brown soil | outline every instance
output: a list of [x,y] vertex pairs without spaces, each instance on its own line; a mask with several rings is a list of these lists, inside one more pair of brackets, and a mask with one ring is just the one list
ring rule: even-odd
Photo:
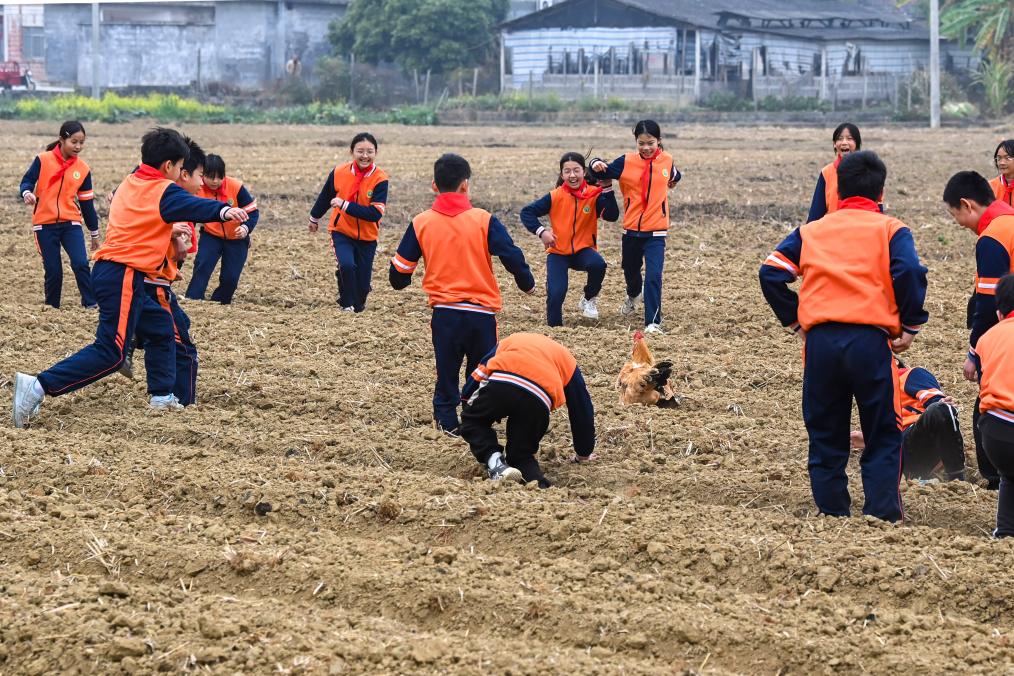
[[[432,359],[426,304],[417,284],[400,294],[387,288],[387,263],[411,214],[427,206],[430,164],[444,150],[459,150],[474,163],[474,202],[501,215],[542,277],[545,265],[536,239],[520,228],[516,212],[550,186],[559,152],[571,149],[613,156],[629,145],[626,128],[380,128],[381,163],[394,178],[368,312],[354,316],[337,313],[327,238],[305,232],[306,212],[354,129],[218,126],[187,129],[251,185],[261,207],[261,221],[234,306],[186,303],[201,354],[200,405],[179,415],[148,412],[144,383],[112,376],[73,395],[47,401],[32,430],[0,429],[0,673],[113,673],[201,669],[219,673],[622,673],[1005,672],[1014,668],[1008,643],[1014,608],[1011,543],[990,541],[996,496],[971,483],[904,486],[905,524],[816,517],[806,475],[798,345],[779,328],[760,295],[755,273],[764,256],[805,214],[817,172],[829,156],[828,129],[684,127],[668,141],[686,175],[675,194],[664,287],[667,335],[651,340],[654,352],[677,361],[683,406],[671,411],[619,407],[610,385],[629,351],[629,325],[614,312],[623,295],[618,227],[604,227],[602,249],[610,265],[597,326],[577,319],[578,277],[573,278],[564,329],[546,330],[542,297],[524,297],[500,274],[505,300],[500,331],[544,330],[572,348],[588,378],[597,410],[600,463],[572,466],[565,412],[554,415],[541,460],[558,487],[544,492],[483,481],[466,447],[431,428]],[[965,302],[973,277],[972,236],[951,222],[939,199],[945,178],[957,168],[986,171],[999,130],[942,131],[866,128],[867,145],[881,152],[889,166],[888,207],[911,226],[930,275],[931,323],[910,352],[910,362],[930,368],[961,404],[968,445],[974,388],[961,380]],[[4,123],[0,239],[6,282],[0,292],[0,371],[7,406],[14,370],[37,371],[90,341],[95,316],[79,307],[68,268],[61,311],[42,307],[42,270],[15,187],[31,156],[53,136],[54,124]],[[141,125],[93,126],[85,154],[103,194],[136,163]],[[851,485],[859,509],[862,489],[853,473]]]

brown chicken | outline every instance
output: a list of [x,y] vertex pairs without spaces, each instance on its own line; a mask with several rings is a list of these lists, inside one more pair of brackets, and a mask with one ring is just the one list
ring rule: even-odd
[[670,361],[655,362],[641,331],[635,331],[633,339],[632,359],[622,367],[616,382],[620,403],[625,405],[642,404],[668,408],[677,406],[678,401],[670,381],[674,364]]

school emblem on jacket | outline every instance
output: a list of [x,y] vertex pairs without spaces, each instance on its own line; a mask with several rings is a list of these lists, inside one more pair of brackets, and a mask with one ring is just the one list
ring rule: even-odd
[[73,173],[73,177],[75,180],[79,180],[81,177],[81,175],[79,171],[74,171]]
[[664,177],[668,178],[669,174],[669,170],[667,169],[663,169],[661,173],[662,173],[663,177]]
[[585,205],[583,208],[583,213],[587,214],[591,213],[591,210],[589,205]]
[[372,198],[373,194],[373,190],[368,190],[367,192],[367,196],[368,198]]
[[231,198],[230,197],[227,201],[227,202],[231,208],[232,207],[235,206],[235,200]]

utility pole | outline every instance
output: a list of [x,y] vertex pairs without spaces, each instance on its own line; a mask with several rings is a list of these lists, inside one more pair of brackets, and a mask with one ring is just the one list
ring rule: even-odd
[[91,96],[95,99],[100,99],[100,86],[99,82],[100,72],[100,56],[99,52],[100,34],[100,4],[94,1],[91,6],[91,50],[92,54],[91,69]]
[[930,5],[930,56],[929,60],[930,76],[930,129],[940,128],[941,107],[940,94],[940,64],[939,41],[939,0],[931,0]]

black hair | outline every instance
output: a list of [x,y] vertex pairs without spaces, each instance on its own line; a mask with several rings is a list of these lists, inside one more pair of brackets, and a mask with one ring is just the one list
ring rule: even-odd
[[79,121],[74,120],[72,121],[65,121],[61,126],[58,134],[59,138],[46,146],[46,150],[50,151],[57,147],[61,141],[68,139],[76,133],[80,132],[86,134],[83,124]]
[[956,209],[960,207],[961,200],[965,199],[975,202],[981,206],[988,207],[995,199],[995,195],[988,181],[976,171],[962,171],[955,174],[948,180],[943,193],[943,201],[950,207]]
[[189,154],[187,142],[179,132],[171,129],[156,127],[149,131],[142,137],[141,156],[142,163],[158,169],[166,161],[175,163],[181,160],[186,160]]
[[843,200],[852,197],[863,197],[876,201],[880,199],[883,193],[887,175],[887,169],[882,160],[872,151],[861,151],[846,154],[837,168],[839,197]]
[[1004,317],[1014,311],[1014,274],[1005,274],[999,281],[996,288],[996,307]]
[[350,143],[350,151],[354,149],[357,144],[363,141],[367,141],[372,144],[376,151],[379,147],[376,139],[370,132],[360,132],[353,137]]
[[223,158],[216,154],[208,154],[204,161],[204,173],[206,177],[213,178],[224,178],[226,175],[226,166]]
[[188,137],[184,137],[188,147],[189,153],[187,158],[182,165],[182,169],[192,174],[199,168],[204,167],[206,162],[206,156],[202,148],[193,140]]
[[996,164],[996,160],[998,153],[1002,148],[1008,156],[1014,158],[1014,139],[1006,139],[1001,141],[996,148],[993,157],[995,166]]
[[[582,168],[586,170],[586,162],[585,158],[582,154],[575,152],[566,152],[560,157],[559,164],[560,173],[562,174],[563,165],[567,162],[575,162],[581,165]],[[563,175],[558,174],[556,187],[562,186],[564,182],[562,176]]]
[[467,160],[459,155],[448,153],[441,156],[434,164],[434,181],[440,193],[456,192],[464,180],[471,178],[471,169]]
[[862,144],[862,140],[860,132],[858,128],[854,123],[846,122],[838,125],[835,129],[832,136],[832,144],[838,141],[843,131],[848,130],[853,140],[855,141],[856,151],[861,150]]
[[633,135],[635,139],[642,134],[648,135],[658,139],[659,148],[662,148],[662,136],[660,126],[655,120],[646,119],[637,122],[633,129]]

